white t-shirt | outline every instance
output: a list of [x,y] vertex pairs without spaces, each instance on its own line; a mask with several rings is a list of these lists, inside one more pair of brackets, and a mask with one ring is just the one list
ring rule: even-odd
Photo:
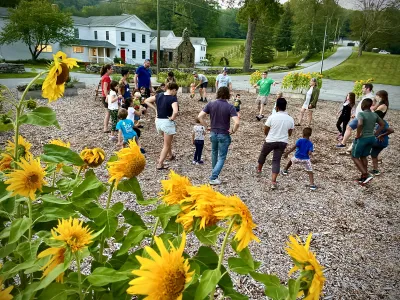
[[309,109],[308,108],[308,107],[310,103],[311,98],[313,90],[313,87],[310,87],[306,94],[306,98],[304,104],[303,103],[303,108]]
[[373,100],[374,98],[374,94],[371,92],[363,96],[361,101],[358,104],[356,109],[355,116],[357,117],[360,112],[362,112],[361,106],[364,99],[369,98]]
[[193,127],[193,131],[195,135],[195,140],[204,140],[205,138],[205,127],[201,125],[196,125]]
[[279,111],[274,114],[269,116],[265,124],[266,126],[270,127],[269,132],[265,140],[267,142],[281,142],[288,143],[288,139],[289,137],[288,132],[290,129],[294,129],[294,119],[285,112]]
[[135,109],[132,107],[128,107],[128,114],[127,119],[132,120],[130,121],[135,122],[134,118],[135,116]]
[[112,90],[110,90],[108,97],[107,95],[108,105],[108,109],[113,110],[118,110],[118,100],[114,102],[111,102],[111,100],[117,96],[116,92]]
[[224,76],[223,74],[219,74],[216,79],[216,80],[218,83],[218,88],[221,87],[229,87],[229,85],[231,82],[231,80],[229,76],[227,75]]

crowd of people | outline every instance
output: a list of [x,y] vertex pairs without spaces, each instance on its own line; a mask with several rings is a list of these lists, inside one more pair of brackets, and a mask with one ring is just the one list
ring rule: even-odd
[[[151,78],[150,61],[146,60],[136,71],[134,83],[135,88],[131,90],[128,79],[130,71],[122,70],[120,82],[112,81],[110,77],[113,71],[112,65],[105,65],[101,71],[102,101],[106,109],[104,120],[104,133],[110,133],[110,140],[115,141],[119,147],[123,147],[133,138],[139,146],[142,126],[141,117],[150,109],[154,110],[157,132],[163,136],[163,146],[156,167],[159,171],[168,169],[167,161],[176,159],[171,147],[176,131],[176,123],[179,113],[177,93],[179,88],[173,73],[169,72],[167,78],[155,92],[152,87]],[[278,92],[274,101],[274,108],[266,119],[264,112],[272,87],[280,83],[268,77],[268,72],[262,72],[262,78],[253,86],[260,89],[256,100],[258,115],[254,116],[258,121],[265,120],[264,128],[265,140],[259,156],[255,174],[261,174],[267,157],[272,151],[271,189],[277,189],[277,179],[280,174],[285,176],[289,175],[289,168],[294,164],[301,164],[309,176],[309,189],[316,190],[312,165],[314,146],[311,140],[312,130],[312,117],[318,101],[320,92],[316,78],[312,78],[304,99],[304,103],[299,112],[297,122],[286,112],[287,102],[282,92]],[[389,137],[394,131],[384,119],[389,107],[388,93],[384,90],[378,91],[374,96],[372,83],[365,83],[362,88],[363,96],[356,107],[354,92],[348,93],[337,114],[338,143],[337,148],[345,148],[353,130],[357,131],[352,145],[347,150],[360,174],[356,181],[365,186],[374,176],[381,174],[378,168],[378,156],[389,143]],[[209,131],[211,146],[211,173],[208,184],[215,185],[221,184],[220,175],[226,159],[233,135],[239,130],[241,105],[240,94],[233,96],[232,81],[228,74],[228,70],[225,67],[216,79],[216,99],[209,102],[207,98],[208,77],[193,71],[193,81],[190,92],[193,99],[198,88],[200,97],[199,101],[207,103],[197,116],[192,132],[192,143],[195,147],[192,164],[197,165],[205,164],[202,158],[203,149],[206,137]],[[298,139],[292,147],[288,148],[289,140],[296,126],[301,126],[304,116],[307,116],[307,122],[302,131],[302,138]],[[287,158],[292,151],[296,151],[285,167],[281,169],[282,156]],[[368,171],[368,156],[372,158],[372,170]],[[111,118],[111,131],[107,128]],[[141,148],[142,154],[146,151]]]

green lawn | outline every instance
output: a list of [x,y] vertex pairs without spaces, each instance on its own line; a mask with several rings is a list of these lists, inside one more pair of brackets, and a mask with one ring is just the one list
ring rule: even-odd
[[18,78],[31,78],[35,77],[38,73],[34,72],[27,72],[23,73],[0,73],[0,79]]
[[324,72],[324,78],[354,81],[363,79],[374,78],[374,83],[377,83],[393,85],[400,85],[400,77],[398,73],[400,69],[400,55],[385,55],[376,53],[364,52],[361,57],[357,57],[357,49],[347,60],[338,66],[330,70]]

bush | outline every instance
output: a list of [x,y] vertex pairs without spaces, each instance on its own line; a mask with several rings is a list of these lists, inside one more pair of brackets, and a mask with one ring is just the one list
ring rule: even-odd
[[296,67],[296,62],[290,62],[285,65],[290,69],[292,69]]
[[[193,75],[191,73],[187,73],[178,71],[173,71],[176,80],[178,85],[182,87],[189,87],[191,83],[195,82]],[[166,78],[167,78],[168,74],[167,72],[160,72],[157,76],[157,81],[161,83],[161,82],[165,82]],[[210,86],[215,86],[216,78],[216,76],[208,76],[207,74],[208,84]]]
[[311,73],[291,72],[290,72],[283,78],[282,83],[282,87],[285,89],[289,89],[293,90],[300,89],[304,89],[309,87],[309,83],[312,77],[317,79],[318,88],[322,88],[322,75],[316,72]]
[[125,60],[122,59],[122,58],[115,56],[113,60],[115,64],[125,64]]
[[250,81],[251,85],[253,85],[257,83],[262,77],[262,73],[258,70],[254,72],[250,75]]
[[371,83],[375,80],[372,78],[370,78],[366,80],[360,80],[355,82],[352,93],[356,93],[355,94],[357,98],[361,97],[362,93],[362,86],[367,83]]

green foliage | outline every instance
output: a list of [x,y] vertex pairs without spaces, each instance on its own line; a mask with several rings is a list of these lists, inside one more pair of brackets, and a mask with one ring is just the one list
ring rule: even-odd
[[282,83],[282,88],[287,89],[295,90],[300,89],[305,89],[309,87],[310,80],[313,78],[317,78],[318,87],[321,88],[322,86],[322,75],[316,72],[310,73],[294,72],[290,72],[283,78]]
[[296,62],[290,62],[285,65],[290,69],[292,69],[296,67]]
[[293,26],[293,14],[290,8],[290,3],[286,3],[288,4],[284,6],[284,13],[282,16],[278,26],[275,38],[275,48],[279,51],[291,51],[293,46],[292,34]]
[[254,72],[250,75],[250,84],[253,85],[257,83],[258,81],[262,79],[262,73],[258,70]]
[[0,35],[0,42],[7,44],[22,40],[28,47],[34,61],[47,45],[55,42],[66,43],[73,40],[73,25],[72,18],[67,14],[54,9],[48,0],[38,0],[36,1],[22,0],[16,9],[11,11],[9,16],[9,20]]
[[355,93],[356,97],[358,98],[362,96],[362,86],[367,83],[373,83],[374,81],[374,79],[372,78],[370,78],[366,80],[359,80],[354,83],[354,86],[352,92]]
[[254,37],[252,49],[252,59],[253,63],[267,63],[272,61],[274,57],[273,42],[273,26],[272,22],[264,21],[259,23],[255,32]]
[[[182,87],[189,87],[191,83],[195,82],[193,75],[190,73],[192,72],[188,73],[177,71],[173,71],[176,79],[177,84]],[[160,72],[157,76],[157,81],[160,82],[165,82],[166,79],[168,75],[168,72]],[[206,76],[208,80],[208,85],[211,86],[215,86],[216,78],[216,76],[214,76],[206,75]]]

